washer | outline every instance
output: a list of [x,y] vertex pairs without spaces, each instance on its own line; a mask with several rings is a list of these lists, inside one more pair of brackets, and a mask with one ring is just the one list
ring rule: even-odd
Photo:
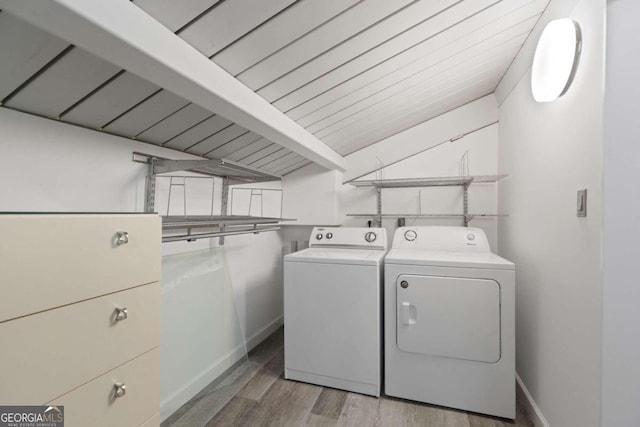
[[402,398],[507,418],[515,419],[515,269],[514,264],[492,253],[485,233],[482,229],[459,227],[404,227],[396,230],[392,247],[385,260],[385,394]]
[[386,231],[382,228],[314,228],[311,234],[309,249],[285,256],[284,261],[285,371],[285,378],[375,396],[380,396],[382,375],[382,269],[387,247]]

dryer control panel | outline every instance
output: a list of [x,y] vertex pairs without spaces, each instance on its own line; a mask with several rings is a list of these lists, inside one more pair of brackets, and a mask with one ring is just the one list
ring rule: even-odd
[[388,243],[386,229],[382,228],[350,227],[314,227],[309,240],[309,247],[333,247],[354,248],[387,249]]
[[394,236],[392,248],[409,248],[430,251],[448,251],[471,252],[491,252],[486,234],[483,230],[478,228],[458,227],[432,226],[419,226],[415,227],[402,227],[397,229]]

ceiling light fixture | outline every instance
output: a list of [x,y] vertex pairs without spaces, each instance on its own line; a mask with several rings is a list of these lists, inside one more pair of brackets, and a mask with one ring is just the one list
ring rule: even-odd
[[541,103],[554,101],[565,94],[572,84],[579,62],[582,44],[582,36],[579,24],[571,19],[565,18],[552,21],[546,26],[539,40],[533,62],[531,83],[533,96],[536,101]]

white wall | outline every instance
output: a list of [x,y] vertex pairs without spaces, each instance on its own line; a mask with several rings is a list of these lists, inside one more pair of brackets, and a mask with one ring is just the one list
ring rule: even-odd
[[[517,274],[517,371],[550,425],[561,427],[588,427],[600,425],[600,403],[602,328],[602,203],[603,120],[602,115],[604,75],[603,65],[605,0],[583,0],[568,14],[582,26],[584,42],[581,62],[573,85],[565,96],[553,103],[538,104],[533,100],[530,89],[530,66],[537,37],[531,38],[514,65],[520,67],[525,64],[524,72],[511,88],[513,72],[506,78],[498,92],[506,95],[500,108],[499,171],[511,176],[499,186],[499,209],[511,215],[499,222],[499,253],[515,262]],[[566,12],[575,1],[553,0],[541,23],[567,16]],[[584,188],[588,189],[588,218],[576,218],[576,191]]]
[[607,75],[605,113],[605,145],[604,166],[605,206],[604,239],[604,289],[602,426],[640,426],[640,343],[638,328],[640,324],[640,288],[637,277],[637,266],[640,255],[638,247],[640,236],[638,185],[640,181],[640,145],[638,141],[640,133],[640,124],[637,103],[640,98],[640,61],[637,31],[640,3],[636,0],[610,0],[608,4],[607,47]]
[[398,133],[346,156],[347,168],[343,177],[343,182],[355,179],[365,175],[377,168],[380,160],[387,165],[406,159],[416,154],[445,142],[452,138],[472,132],[498,122],[498,110],[495,97],[490,94]]
[[284,177],[282,181],[282,187],[284,194],[283,217],[296,219],[295,225],[336,225],[340,224],[338,200],[336,194],[340,186],[341,172],[329,170],[315,164],[311,164]]
[[[132,162],[132,152],[137,151],[172,158],[193,158],[188,155],[154,146],[0,108],[0,157],[2,164],[0,171],[0,211],[100,211],[113,212],[142,211],[144,202],[144,179],[147,169],[145,165]],[[279,233],[266,233],[258,235],[249,235],[226,237],[225,249],[242,329],[250,347],[256,344],[282,323],[282,239]],[[183,379],[186,389],[174,399],[163,396],[164,416],[167,408],[176,408],[214,378],[214,373],[223,367],[202,366],[199,377],[185,374]],[[164,255],[206,249],[216,244],[217,239],[204,240],[192,243],[180,242],[163,244]],[[181,351],[186,349],[172,347],[171,342],[163,342],[162,352]],[[195,323],[184,327],[199,328],[201,334],[207,334],[207,325]],[[182,366],[163,366],[163,371],[170,369],[179,372]],[[189,288],[171,294],[180,299]],[[197,338],[189,347],[193,352],[198,350]],[[187,313],[190,307],[180,307]],[[230,347],[229,352],[236,350]]]
[[[284,216],[298,219],[297,225],[306,225],[310,227],[286,227],[283,237],[288,248],[292,239],[301,244],[308,239],[313,225],[340,225],[366,228],[369,218],[349,217],[349,213],[376,213],[376,190],[367,188],[356,188],[349,184],[341,185],[346,180],[360,175],[362,179],[374,179],[380,177],[379,173],[366,174],[381,164],[387,164],[381,173],[385,179],[458,176],[460,160],[465,152],[469,153],[469,175],[497,175],[498,118],[498,106],[492,94],[367,147],[346,157],[349,168],[344,174],[324,170],[314,165],[307,166],[285,177],[283,187],[285,193]],[[417,219],[410,216],[418,213],[459,214],[463,212],[463,192],[461,187],[396,189],[383,190],[383,213],[406,213],[407,225],[462,225],[462,219]],[[476,184],[471,187],[469,193],[469,213],[497,213],[497,186],[493,184]],[[497,250],[497,220],[493,218],[479,218],[472,221],[470,226],[482,228],[487,233],[492,249]],[[390,241],[396,228],[396,219],[384,219]],[[465,137],[452,142],[447,140],[467,133]]]

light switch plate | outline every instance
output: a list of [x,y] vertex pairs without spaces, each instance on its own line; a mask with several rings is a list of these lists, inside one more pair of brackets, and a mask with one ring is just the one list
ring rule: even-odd
[[579,190],[577,193],[577,217],[586,217],[587,215],[587,189],[582,189],[584,190]]

